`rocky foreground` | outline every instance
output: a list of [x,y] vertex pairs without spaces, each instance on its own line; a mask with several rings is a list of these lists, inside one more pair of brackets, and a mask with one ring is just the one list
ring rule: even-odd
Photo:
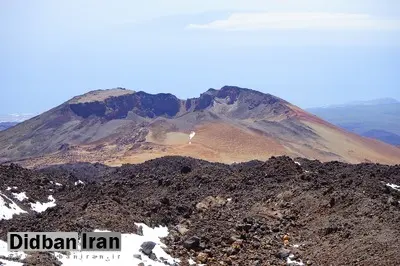
[[[323,163],[301,159],[293,160],[287,157],[272,158],[265,162],[257,161],[228,165],[181,157],[166,157],[135,165],[125,165],[118,168],[87,164],[64,165],[38,170],[27,170],[16,165],[0,166],[0,192],[11,200],[25,191],[26,198],[15,201],[24,212],[7,219],[0,220],[0,238],[6,240],[7,231],[83,231],[103,229],[125,233],[141,233],[135,223],[143,223],[152,227],[160,225],[169,227],[169,235],[163,241],[168,247],[167,251],[172,257],[181,259],[180,265],[189,265],[189,261],[211,265],[400,265],[400,186],[400,166],[391,166],[372,164],[351,165],[337,162]],[[60,265],[54,255],[41,253],[28,256],[23,262],[27,265]],[[32,202],[48,202],[51,194],[56,203],[42,212],[32,210]]]

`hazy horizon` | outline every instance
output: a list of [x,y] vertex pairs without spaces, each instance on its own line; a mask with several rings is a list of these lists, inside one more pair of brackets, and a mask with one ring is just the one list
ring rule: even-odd
[[244,1],[234,0],[191,2],[179,0],[163,1],[152,0],[144,2],[122,0],[110,2],[87,1],[56,1],[40,0],[29,2],[17,0],[0,2],[0,33],[3,37],[0,47],[0,90],[3,100],[0,106],[0,114],[21,113],[38,113],[52,108],[76,96],[92,90],[120,87],[151,93],[171,93],[182,99],[196,97],[209,88],[219,88],[225,85],[234,85],[253,89],[275,95],[303,108],[317,107],[384,98],[400,99],[399,91],[400,77],[397,72],[400,67],[400,2],[393,0],[379,1],[375,0],[335,1],[300,0],[296,2],[269,0],[264,1],[254,0]]

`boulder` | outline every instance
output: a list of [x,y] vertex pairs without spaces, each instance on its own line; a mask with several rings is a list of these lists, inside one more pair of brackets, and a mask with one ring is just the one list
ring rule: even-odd
[[192,237],[191,237],[184,242],[183,245],[186,249],[195,249],[199,248],[200,244],[200,238],[196,237],[198,236],[194,236]]
[[151,241],[145,241],[147,242],[143,242],[141,246],[141,250],[144,254],[148,255],[148,256],[152,254],[152,251],[156,245],[157,244]]

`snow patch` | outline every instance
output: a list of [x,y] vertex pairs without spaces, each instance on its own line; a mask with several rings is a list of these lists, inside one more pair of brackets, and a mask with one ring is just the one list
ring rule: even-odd
[[[151,228],[144,224],[140,223],[135,224],[142,227],[143,236],[135,234],[122,234],[122,246],[121,252],[114,253],[110,252],[103,252],[85,251],[71,252],[69,256],[64,255],[56,252],[55,254],[57,259],[62,262],[63,266],[88,265],[94,265],[98,266],[105,265],[112,265],[127,266],[136,265],[142,262],[146,265],[159,266],[165,266],[166,264],[162,262],[161,258],[171,264],[178,263],[180,259],[174,259],[163,250],[166,246],[161,242],[160,238],[166,237],[168,234],[168,227],[161,227]],[[142,243],[150,240],[156,244],[153,251],[159,261],[154,261],[140,251]],[[108,232],[110,231],[105,231],[95,230],[95,232]],[[134,255],[140,255],[141,259],[134,257]]]
[[[7,220],[12,219],[13,215],[15,214],[17,215],[22,213],[26,213],[26,211],[22,210],[16,203],[5,195],[1,193],[0,194],[0,220],[4,220],[3,219]],[[7,201],[4,199],[6,199],[10,202],[5,202]]]
[[19,262],[11,261],[3,259],[0,259],[1,264],[2,263],[1,265],[8,266],[23,266],[23,263]]
[[84,185],[85,183],[83,181],[79,180],[78,181],[74,183],[76,187],[78,184],[80,184]]
[[301,163],[296,161],[294,161],[297,165],[301,166]]
[[189,259],[188,260],[189,265],[204,266],[208,266],[205,264],[198,264],[191,258]]
[[6,260],[9,259],[14,259],[19,258],[17,259],[22,260],[26,258],[27,256],[27,254],[23,252],[17,251],[19,252],[12,252],[8,251],[7,244],[7,242],[0,240],[0,257],[4,258],[0,260],[1,263],[2,261],[3,265],[16,266],[21,266],[24,264],[23,263],[12,261]]
[[388,183],[385,185],[395,190],[400,191],[400,186],[398,185]]
[[46,203],[42,203],[38,202],[34,203],[30,203],[31,205],[31,209],[39,213],[44,212],[47,208],[56,207],[55,200],[51,194],[48,198],[50,201]]
[[22,202],[24,199],[28,199],[27,195],[26,197],[26,192],[22,192],[18,193],[12,193],[13,196],[17,199]]
[[306,265],[300,260],[301,261],[292,260],[294,259],[294,255],[292,254],[287,258],[287,262],[286,262],[288,266],[302,266]]
[[61,184],[56,182],[55,185],[58,186],[64,186]]
[[11,187],[7,187],[6,191],[7,189],[7,191],[11,190]]

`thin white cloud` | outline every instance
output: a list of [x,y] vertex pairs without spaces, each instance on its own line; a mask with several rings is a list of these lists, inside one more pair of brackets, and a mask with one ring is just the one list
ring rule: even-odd
[[374,17],[367,14],[336,13],[320,12],[307,12],[285,13],[263,12],[261,13],[234,13],[226,19],[217,20],[204,24],[189,24],[186,29],[193,29],[235,31],[266,30],[400,30],[400,19],[386,19]]

